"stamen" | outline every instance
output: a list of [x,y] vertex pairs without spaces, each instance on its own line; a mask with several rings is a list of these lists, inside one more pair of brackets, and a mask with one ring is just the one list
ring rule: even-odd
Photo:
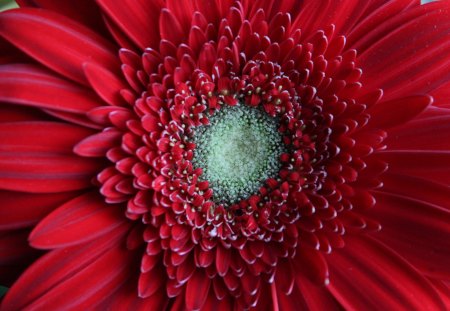
[[193,141],[196,145],[193,161],[194,166],[203,169],[202,179],[208,181],[213,192],[213,198],[217,203],[230,204],[247,198],[251,195],[256,193],[268,178],[276,178],[280,168],[280,156],[285,150],[281,135],[278,129],[278,120],[271,117],[259,109],[243,105],[225,106],[210,117],[210,125],[198,127],[194,131]]

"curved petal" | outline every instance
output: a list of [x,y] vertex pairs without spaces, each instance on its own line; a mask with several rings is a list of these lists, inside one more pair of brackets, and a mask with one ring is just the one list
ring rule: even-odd
[[203,270],[197,269],[193,275],[188,281],[187,283],[185,295],[186,306],[191,310],[198,310],[202,308],[206,301],[208,296],[209,289],[211,284],[211,280],[206,276]]
[[404,16],[403,12],[409,10],[413,7],[416,7],[420,5],[420,0],[402,0],[392,1],[386,0],[388,1],[380,1],[379,5],[370,10],[347,35],[349,48],[355,48],[361,51],[370,46],[370,43],[375,42],[384,35],[380,28],[385,28],[391,24],[395,24],[397,27],[403,24],[399,16]]
[[18,64],[0,65],[0,101],[17,104],[80,114],[83,114],[92,109],[101,105],[101,100],[91,91],[76,84],[55,76],[55,75],[35,65]]
[[[341,310],[341,306],[334,298],[328,290],[326,285],[321,286],[313,283],[307,278],[306,278],[301,275],[296,276],[296,283],[298,290],[302,297],[309,310]],[[296,296],[294,291],[292,295]]]
[[91,186],[91,178],[102,169],[103,165],[102,161],[97,161],[76,156],[72,152],[73,145],[85,137],[90,131],[84,128],[71,125],[53,122],[18,122],[0,124],[1,133],[0,138],[2,143],[0,149],[0,189],[38,193],[52,193],[83,189]]
[[375,194],[377,201],[377,206],[367,212],[371,217],[380,222],[383,228],[377,235],[377,239],[393,249],[405,258],[422,272],[430,276],[442,279],[450,279],[450,267],[448,264],[448,258],[450,258],[450,210],[442,208],[427,202],[400,195],[379,192]]
[[386,100],[411,94],[424,94],[437,88],[450,79],[450,35],[450,3],[446,1],[439,1],[423,6],[418,6],[401,13],[385,23],[381,23],[362,38],[367,41],[366,47],[360,47],[361,43],[353,45],[360,53],[357,59],[359,65],[363,71],[361,83],[369,88],[383,88]]
[[127,88],[127,85],[121,78],[110,71],[94,63],[85,63],[83,67],[86,76],[91,86],[102,99],[109,104],[112,105],[123,106],[126,102],[120,94],[120,90]]
[[322,286],[329,283],[329,271],[327,262],[322,253],[314,249],[305,247],[304,244],[297,249],[298,254],[295,259],[291,260],[295,268],[296,272],[304,278],[310,279],[310,282],[318,286]]
[[117,26],[121,28],[123,32],[127,34],[131,40],[139,46],[142,50],[148,47],[157,48],[160,40],[159,33],[158,18],[160,11],[164,6],[163,1],[159,0],[148,1],[146,0],[125,0],[121,1],[107,0],[97,0],[97,2],[103,11],[105,13],[114,21]]
[[122,137],[122,133],[114,129],[110,130],[107,130],[93,135],[86,138],[77,144],[74,148],[74,152],[80,156],[89,157],[104,157],[108,150],[116,146],[120,141]]
[[450,194],[449,187],[445,185],[420,178],[401,174],[390,173],[389,171],[382,176],[383,186],[380,191],[403,196],[430,203],[446,209],[450,211]]
[[21,7],[25,6],[43,8],[57,12],[79,22],[84,24],[93,30],[100,32],[103,34],[107,33],[101,17],[100,10],[93,0],[62,1],[56,0],[20,0],[16,2],[18,2]]
[[308,1],[304,1],[303,7],[299,14],[293,23],[294,29],[298,28],[302,29],[302,33],[309,35],[313,35],[317,30],[323,30],[330,25],[334,25],[337,26],[338,33],[341,34],[341,30],[346,23],[356,23],[360,17],[370,4],[370,1],[352,1],[340,0]]
[[97,239],[91,243],[52,251],[42,257],[29,267],[8,292],[3,301],[2,306],[3,310],[36,309],[76,309],[91,308],[104,300],[129,278],[130,270],[133,260],[133,253],[128,251],[121,243],[125,241],[125,234],[128,230],[128,224],[116,228],[109,234]]
[[445,110],[440,109],[435,116],[422,119],[414,120],[394,129],[390,129],[388,136],[384,142],[390,150],[450,150],[450,113]]
[[333,252],[329,257],[331,282],[330,280],[329,290],[345,309],[354,310],[401,310],[405,309],[412,310],[444,310],[443,302],[428,280],[424,277],[406,261],[390,249],[372,238],[362,236],[358,237],[346,235],[346,248]]
[[47,193],[62,192],[83,189],[87,188],[91,186],[91,179],[95,174],[101,170],[101,163],[87,159],[83,159],[79,157],[54,154],[44,153],[35,153],[31,155],[27,152],[17,153],[0,152],[0,189],[29,192],[32,193]]
[[92,135],[93,131],[82,127],[63,123],[53,122],[27,121],[23,122],[0,123],[0,152],[29,152],[31,157],[33,152],[51,152],[61,154],[72,155],[72,147],[88,136]]
[[450,151],[444,150],[446,151],[407,150],[388,150],[375,153],[370,157],[373,159],[377,159],[389,164],[389,172],[422,178],[447,185],[450,185]]
[[125,220],[123,216],[123,212],[119,206],[106,204],[103,199],[98,193],[89,193],[80,196],[64,204],[55,210],[41,221],[38,224],[31,233],[29,239],[32,246],[36,248],[45,249],[61,248],[75,245],[86,242],[108,233],[117,227],[123,224]]
[[98,63],[104,67],[116,72],[119,70],[119,63],[115,52],[116,48],[111,44],[100,36],[84,26],[77,23],[61,15],[48,11],[29,8],[5,11],[0,14],[0,35],[43,64],[61,74],[67,77],[83,84],[87,84],[82,68],[82,64],[87,61]]
[[103,128],[89,119],[86,114],[77,114],[68,112],[49,109],[43,109],[47,114],[56,118],[60,120],[65,121],[72,124],[82,126],[86,128],[99,130]]
[[109,295],[109,297],[98,306],[98,310],[130,310],[137,311],[160,310],[166,310],[167,305],[169,304],[169,300],[166,295],[164,287],[162,288],[155,293],[151,296],[147,298],[143,298],[139,297],[136,293],[136,281],[133,277],[127,282],[125,283],[114,292]]
[[57,207],[68,201],[76,196],[77,192],[64,192],[60,193],[38,194],[21,193],[8,191],[0,191],[0,230],[8,230],[22,228],[31,226],[35,224]]
[[427,108],[433,101],[432,97],[427,95],[421,95],[417,96],[410,96],[377,103],[368,110],[371,116],[369,126],[376,128],[385,129],[403,124],[414,118]]

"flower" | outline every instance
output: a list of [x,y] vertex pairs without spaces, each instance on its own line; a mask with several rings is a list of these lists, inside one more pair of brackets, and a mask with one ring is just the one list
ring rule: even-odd
[[242,1],[108,0],[67,2],[22,0],[21,8],[0,14],[1,53],[0,193],[1,269],[11,273],[2,277],[2,283],[15,281],[1,304],[1,310],[50,309],[244,310],[419,309],[443,310],[449,307],[449,168],[450,114],[447,100],[449,84],[449,1],[421,5],[414,1]]

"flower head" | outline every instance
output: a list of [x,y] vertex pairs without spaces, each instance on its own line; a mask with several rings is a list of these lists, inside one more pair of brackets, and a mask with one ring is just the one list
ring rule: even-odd
[[[449,1],[423,5],[409,1],[182,1],[85,1],[75,4],[52,1],[20,1],[22,8],[0,14],[0,30],[2,51],[0,97],[4,116],[0,121],[0,213],[5,247],[11,254],[2,259],[6,266],[18,259],[28,268],[17,279],[1,305],[2,310],[53,308],[188,310],[297,310],[359,309],[370,308],[445,309],[448,304],[450,193],[448,189],[450,114],[446,100],[449,77]],[[49,251],[29,265],[37,254],[32,248]],[[13,281],[22,269],[9,276]]]

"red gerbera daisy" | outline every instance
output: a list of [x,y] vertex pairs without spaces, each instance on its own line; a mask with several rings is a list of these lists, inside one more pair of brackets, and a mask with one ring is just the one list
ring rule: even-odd
[[450,191],[450,107],[448,103],[450,68],[450,2],[444,1],[424,5],[412,0],[335,1],[163,0],[90,1],[21,0],[21,8],[0,14],[1,55],[0,62],[0,259],[1,283],[12,286],[3,300],[1,310],[37,309],[188,310],[293,310],[376,309],[443,310],[450,307]]

